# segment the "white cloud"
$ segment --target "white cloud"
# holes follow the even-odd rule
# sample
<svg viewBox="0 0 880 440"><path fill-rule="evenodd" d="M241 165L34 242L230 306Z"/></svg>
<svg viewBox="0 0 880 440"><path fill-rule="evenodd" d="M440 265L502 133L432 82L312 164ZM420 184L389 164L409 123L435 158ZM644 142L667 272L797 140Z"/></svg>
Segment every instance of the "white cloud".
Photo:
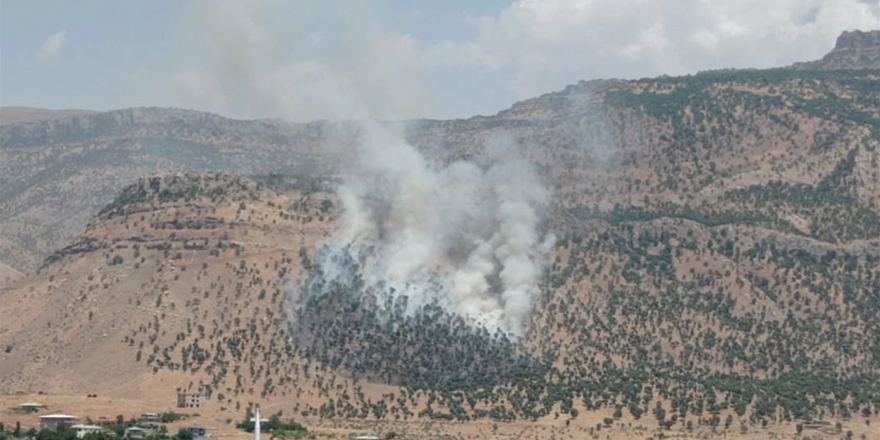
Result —
<svg viewBox="0 0 880 440"><path fill-rule="evenodd" d="M691 73L707 69L733 67L774 67L818 58L832 48L836 37L844 30L880 28L880 6L856 0L556 0L518 0L498 15L476 19L477 38L444 48L447 53L456 52L476 68L509 69L505 83L516 98L526 98L586 78L633 77Z"/></svg>
<svg viewBox="0 0 880 440"><path fill-rule="evenodd" d="M50 61L64 45L66 41L66 30L61 30L48 36L43 44L37 54L37 58L45 62Z"/></svg>
<svg viewBox="0 0 880 440"><path fill-rule="evenodd" d="M173 81L179 95L221 113L242 117L276 116L300 120L360 116L379 118L420 117L466 117L476 112L497 111L516 100L532 97L584 79L677 75L718 68L773 67L819 58L830 50L843 30L880 28L880 5L859 0L517 0L497 14L468 18L474 36L425 44L382 23L382 11L332 1L300 0L293 15L274 11L272 2L208 3L194 15L197 28L207 33L209 63L201 66L186 66ZM285 23L273 27L272 17L284 17Z"/></svg>

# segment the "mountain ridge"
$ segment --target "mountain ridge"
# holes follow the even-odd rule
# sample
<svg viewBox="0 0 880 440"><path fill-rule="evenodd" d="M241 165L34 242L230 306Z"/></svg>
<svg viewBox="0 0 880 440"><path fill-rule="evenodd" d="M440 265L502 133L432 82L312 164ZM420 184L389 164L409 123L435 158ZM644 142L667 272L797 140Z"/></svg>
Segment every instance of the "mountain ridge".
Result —
<svg viewBox="0 0 880 440"><path fill-rule="evenodd" d="M179 389L206 393L205 418L221 426L257 400L315 426L374 423L424 434L424 422L467 438L477 428L483 437L516 437L533 428L537 438L587 437L603 430L621 438L724 435L751 438L792 435L811 420L840 422L856 434L872 434L880 415L880 140L880 72L870 69L779 69L706 72L684 77L585 82L517 104L493 116L447 121L415 120L397 128L433 167L465 160L485 167L487 143L507 140L532 165L551 195L540 230L557 235L522 339L512 341L469 326L439 310L388 321L358 289L337 289L316 301L301 301L308 279L318 268L320 252L340 228L344 206L335 193L360 132L356 126L321 122L306 126L275 121L230 121L214 115L188 117L187 111L142 110L0 128L3 184L0 188L0 237L16 246L55 250L29 257L35 270L0 295L0 387L11 393L77 395L96 392L123 401L135 396L158 407ZM41 238L34 221L65 218L52 237ZM65 143L63 132L79 136Z"/></svg>
<svg viewBox="0 0 880 440"><path fill-rule="evenodd" d="M796 63L791 67L799 69L817 69L828 70L851 69L880 69L880 30L863 31L859 30L845 31L837 38L834 49L819 60Z"/></svg>

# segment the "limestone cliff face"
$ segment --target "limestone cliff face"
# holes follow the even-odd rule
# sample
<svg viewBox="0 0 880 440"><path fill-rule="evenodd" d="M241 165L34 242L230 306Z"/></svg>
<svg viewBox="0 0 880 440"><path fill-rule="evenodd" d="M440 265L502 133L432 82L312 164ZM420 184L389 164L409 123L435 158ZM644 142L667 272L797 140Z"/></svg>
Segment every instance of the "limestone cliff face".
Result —
<svg viewBox="0 0 880 440"><path fill-rule="evenodd" d="M795 64L793 68L804 69L837 70L854 69L880 69L880 30L864 31L856 30L843 32L838 38L833 50L827 54L820 60Z"/></svg>

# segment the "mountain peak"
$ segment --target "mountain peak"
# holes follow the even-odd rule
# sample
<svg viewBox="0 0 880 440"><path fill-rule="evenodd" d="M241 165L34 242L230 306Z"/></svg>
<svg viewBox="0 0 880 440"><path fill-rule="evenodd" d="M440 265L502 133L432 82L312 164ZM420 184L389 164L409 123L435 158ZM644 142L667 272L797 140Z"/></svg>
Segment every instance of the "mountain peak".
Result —
<svg viewBox="0 0 880 440"><path fill-rule="evenodd" d="M844 31L837 39L834 49L819 60L799 63L795 63L792 67L798 69L825 70L843 70L880 69L880 30L863 31L859 30Z"/></svg>
<svg viewBox="0 0 880 440"><path fill-rule="evenodd" d="M877 50L880 46L880 30L865 31L857 30L851 31L844 31L837 39L834 50L836 51L847 50Z"/></svg>

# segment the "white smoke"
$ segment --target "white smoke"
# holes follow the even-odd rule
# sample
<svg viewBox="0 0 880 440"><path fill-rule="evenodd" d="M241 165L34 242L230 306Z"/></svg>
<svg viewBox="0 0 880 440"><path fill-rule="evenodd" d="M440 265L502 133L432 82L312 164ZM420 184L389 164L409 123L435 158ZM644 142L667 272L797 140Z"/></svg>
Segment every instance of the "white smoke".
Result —
<svg viewBox="0 0 880 440"><path fill-rule="evenodd" d="M530 163L520 157L510 141L498 140L486 146L484 168L473 162L460 161L445 167L434 167L415 149L392 131L376 124L367 124L359 152L360 161L338 192L345 208L344 229L340 238L343 243L356 243L372 246L373 252L364 274L367 284L382 284L392 287L397 295L406 295L411 310L435 301L451 312L464 316L481 325L519 335L539 293L539 281L553 241L553 236L540 233L541 215L550 197Z"/></svg>
<svg viewBox="0 0 880 440"><path fill-rule="evenodd" d="M499 138L485 147L483 167L469 161L438 168L405 141L401 133L387 124L368 122L378 118L393 118L402 111L426 105L418 76L397 59L399 51L388 51L389 40L363 22L362 14L345 14L351 27L344 42L351 43L353 56L332 66L314 63L305 57L279 68L275 60L279 53L301 46L297 40L278 44L264 26L272 6L264 1L201 2L194 15L205 31L211 72L196 83L203 84L235 113L247 115L282 115L293 119L313 111L339 119L356 118L363 127L353 166L346 166L350 154L339 145L328 144L326 150L336 152L346 181L338 190L345 209L344 227L336 241L339 253L369 245L368 260L360 269L368 287L364 294L407 296L410 310L435 302L447 309L493 329L519 334L538 294L539 282L553 239L538 232L542 213L550 195L542 186L532 166L519 156L512 140ZM340 262L360 261L364 252L357 250L357 259L341 258L333 252L324 252L318 262L325 281L349 275ZM298 35L296 28L307 16L294 17L292 35ZM407 40L391 40L391 47L408 46Z"/></svg>

